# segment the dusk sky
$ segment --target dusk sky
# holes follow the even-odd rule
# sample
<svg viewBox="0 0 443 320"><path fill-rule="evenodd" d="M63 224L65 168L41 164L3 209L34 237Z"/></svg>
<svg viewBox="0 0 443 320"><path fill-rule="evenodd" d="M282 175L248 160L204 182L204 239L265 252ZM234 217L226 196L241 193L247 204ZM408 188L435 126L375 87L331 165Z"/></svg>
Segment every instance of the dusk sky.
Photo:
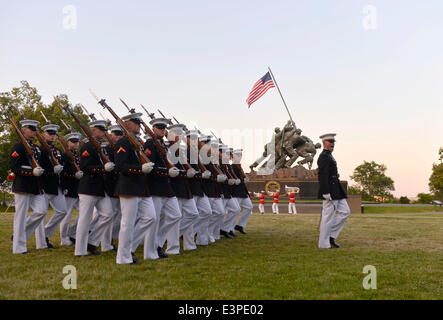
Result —
<svg viewBox="0 0 443 320"><path fill-rule="evenodd" d="M443 146L443 4L442 0L412 1L407 0L373 1L348 0L274 1L50 1L0 1L0 92L9 91L25 80L38 89L45 103L50 103L54 94L66 93L72 103L82 103L94 113L103 112L89 93L90 87L122 116L127 113L119 97L138 109L140 103L155 111L159 108L168 116L173 116L189 126L197 126L207 133L213 131L232 147L244 149L243 168L249 173L249 165L260 155L274 128L283 126L289 118L276 88L271 89L249 109L245 101L254 83L271 67L297 126L316 143L322 133L337 132L335 154L341 178L353 184L349 177L355 168L366 160L386 164L388 174L395 182L395 196L415 196L420 192L429 192L428 181L433 163L437 162L439 148Z"/></svg>

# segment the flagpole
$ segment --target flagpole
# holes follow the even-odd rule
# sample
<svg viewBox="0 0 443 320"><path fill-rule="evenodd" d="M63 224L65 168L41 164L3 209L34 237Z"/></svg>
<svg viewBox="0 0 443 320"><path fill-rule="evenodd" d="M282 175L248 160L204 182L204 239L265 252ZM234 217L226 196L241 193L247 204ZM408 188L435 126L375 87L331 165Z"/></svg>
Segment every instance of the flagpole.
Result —
<svg viewBox="0 0 443 320"><path fill-rule="evenodd" d="M293 122L293 120L288 108L281 92L278 85L272 72L269 66L268 69L273 80L276 86L281 97L285 107L287 111L291 121Z"/></svg>

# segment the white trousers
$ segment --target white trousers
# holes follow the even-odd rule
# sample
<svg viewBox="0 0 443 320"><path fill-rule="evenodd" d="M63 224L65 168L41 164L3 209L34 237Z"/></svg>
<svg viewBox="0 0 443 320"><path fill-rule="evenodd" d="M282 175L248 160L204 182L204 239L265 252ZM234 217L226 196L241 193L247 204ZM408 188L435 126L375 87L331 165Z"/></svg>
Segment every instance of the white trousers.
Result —
<svg viewBox="0 0 443 320"><path fill-rule="evenodd" d="M197 233L196 244L199 245L204 245L202 246L208 245L209 241L209 235L208 231L210 219L212 212L210 204L209 199L205 194L203 197L198 196L194 196L193 198L195 202L199 215L194 224L194 234Z"/></svg>
<svg viewBox="0 0 443 320"><path fill-rule="evenodd" d="M336 239L350 214L350 209L345 198L340 200L323 200L322 217L321 215L320 231L318 245L319 248L330 248L330 237ZM334 213L337 212L337 215Z"/></svg>
<svg viewBox="0 0 443 320"><path fill-rule="evenodd" d="M120 219L121 219L120 206L120 202L119 198L109 197L110 199L113 212L112 213L112 222L106 229L102 234L101 243L101 248L102 252L112 251L113 247L112 245L112 241L114 234L114 224L116 223L116 219ZM97 212L97 208L94 208L92 219L90 226L90 230L95 228L99 220L99 216ZM120 220L118 220L118 228L120 225ZM117 234L115 238L118 238L118 231ZM119 216L118 218L115 217Z"/></svg>
<svg viewBox="0 0 443 320"><path fill-rule="evenodd" d="M223 223L222 224L220 229L224 231L229 232L234 230L234 227L241 209L236 199L234 198L230 198L226 199L223 199L223 202L225 209L226 214L225 214Z"/></svg>
<svg viewBox="0 0 443 320"><path fill-rule="evenodd" d="M172 237L179 239L179 235L177 231L176 225L179 225L182 214L181 214L177 198L175 197L168 197L152 196L156 214L158 220L157 235L157 247L163 247L167 236L170 230L172 229L176 230L174 234L169 235L169 237L173 242L177 240L172 240Z"/></svg>
<svg viewBox="0 0 443 320"><path fill-rule="evenodd" d="M65 200L67 208L67 212L63 220L61 221L60 226L60 231L61 245L72 245L72 243L70 239L70 231L71 227L70 226L72 217L72 213L75 209L79 210L79 198L67 197L65 197Z"/></svg>
<svg viewBox="0 0 443 320"><path fill-rule="evenodd" d="M175 236L178 232L180 238L183 234L183 250L196 250L196 245L194 241L194 236L193 225L198 217L198 210L193 199L186 199L178 198L179 207L183 218L180 219L180 223L175 225L169 232L167 236L167 247L166 254L180 254L180 244L179 239Z"/></svg>
<svg viewBox="0 0 443 320"><path fill-rule="evenodd" d="M265 210L264 209L264 204L259 204L258 208L260 213L264 214Z"/></svg>
<svg viewBox="0 0 443 320"><path fill-rule="evenodd" d="M224 207L222 198L209 198L209 201L211 206L212 214L210 218L208 230L209 236L209 242L214 244L215 240L221 239L220 238L220 227L224 217L225 213L225 209Z"/></svg>
<svg viewBox="0 0 443 320"><path fill-rule="evenodd" d="M245 198L240 198L236 197L235 199L236 199L240 207L243 209L238 220L237 225L241 226L241 227L245 228L247 224L253 209L253 206L250 198L249 197Z"/></svg>
<svg viewBox="0 0 443 320"><path fill-rule="evenodd" d="M159 258L156 253L155 236L156 222L157 220L153 203L151 197L126 197L120 196L121 215L120 228L118 240L118 247L116 259L116 264L129 264L133 262L131 252L134 252L136 248L135 243L138 243L144 239L144 251L152 256L155 251L155 258ZM109 228L112 232L112 223Z"/></svg>
<svg viewBox="0 0 443 320"><path fill-rule="evenodd" d="M20 254L27 251L27 240L46 217L47 209L46 202L43 194L37 195L22 193L14 193L15 209L13 228L13 246L12 250L14 254ZM32 212L27 218L28 209L31 208Z"/></svg>
<svg viewBox="0 0 443 320"><path fill-rule="evenodd" d="M297 214L296 209L295 203L289 203L288 206L288 213L291 214Z"/></svg>
<svg viewBox="0 0 443 320"><path fill-rule="evenodd" d="M272 210L274 214L279 214L279 208L278 203L273 203L272 206Z"/></svg>
<svg viewBox="0 0 443 320"><path fill-rule="evenodd" d="M87 245L90 244L96 246L99 244L103 234L112 222L113 209L110 198L107 194L103 197L81 194L79 194L79 215L76 233L75 254L76 256L87 255ZM97 208L98 221L94 227L90 229L91 218L94 208Z"/></svg>

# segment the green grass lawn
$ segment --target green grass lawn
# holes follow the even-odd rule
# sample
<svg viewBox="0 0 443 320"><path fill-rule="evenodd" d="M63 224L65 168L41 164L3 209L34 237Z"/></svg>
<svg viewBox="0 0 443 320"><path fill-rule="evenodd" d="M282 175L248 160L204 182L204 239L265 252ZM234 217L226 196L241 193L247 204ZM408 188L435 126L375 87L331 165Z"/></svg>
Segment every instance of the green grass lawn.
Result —
<svg viewBox="0 0 443 320"><path fill-rule="evenodd" d="M234 240L223 239L207 247L200 247L198 251L190 252L157 261L143 260L137 265L115 265L115 253L105 253L100 256L74 257L72 247L60 247L58 233L51 239L56 249L35 250L34 235L28 243L29 255L13 255L11 251L12 213L0 214L0 299L7 299L443 299L443 215L419 215L359 214L351 215L338 240L343 248L324 250L317 248L319 214L282 215L252 215L247 229L248 235L239 235ZM78 277L76 290L65 290L61 284L65 276L62 272L64 265L72 265L76 267ZM362 272L365 265L374 265L377 271L377 290L365 290L361 284L365 276ZM137 257L142 258L142 248L138 248Z"/></svg>
<svg viewBox="0 0 443 320"><path fill-rule="evenodd" d="M369 213L413 213L430 212L434 212L434 207L432 206L400 206L396 207L382 206L365 206L364 209L364 214ZM442 212L439 208L438 206L436 210Z"/></svg>

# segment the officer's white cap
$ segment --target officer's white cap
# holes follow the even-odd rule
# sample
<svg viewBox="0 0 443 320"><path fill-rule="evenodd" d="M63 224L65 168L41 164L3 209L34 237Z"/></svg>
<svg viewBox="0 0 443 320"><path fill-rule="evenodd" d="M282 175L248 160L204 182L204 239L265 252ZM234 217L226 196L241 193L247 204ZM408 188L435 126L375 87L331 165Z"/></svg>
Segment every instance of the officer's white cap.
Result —
<svg viewBox="0 0 443 320"><path fill-rule="evenodd" d="M118 125L113 125L111 126L107 129L111 132L117 131L119 132L123 132L123 129Z"/></svg>
<svg viewBox="0 0 443 320"><path fill-rule="evenodd" d="M335 142L335 138L336 134L334 133L326 133L328 134L321 135L319 138L323 140L334 140Z"/></svg>
<svg viewBox="0 0 443 320"><path fill-rule="evenodd" d="M232 151L233 154L238 155L242 155L243 151L243 149L236 149Z"/></svg>
<svg viewBox="0 0 443 320"><path fill-rule="evenodd" d="M22 120L19 122L22 127L29 126L37 127L37 126L39 123L39 121L28 119L24 119L26 120Z"/></svg>
<svg viewBox="0 0 443 320"><path fill-rule="evenodd" d="M89 122L89 126L92 127L97 127L97 128L106 130L107 121L105 120L94 120L96 121Z"/></svg>
<svg viewBox="0 0 443 320"><path fill-rule="evenodd" d="M81 137L81 134L77 132L71 132L64 136L65 139L69 141L69 140L73 139L79 141Z"/></svg>
<svg viewBox="0 0 443 320"><path fill-rule="evenodd" d="M142 119L141 120L142 114L143 113L131 113L127 115L126 115L120 118L124 121L130 121L130 120L138 124L140 124Z"/></svg>
<svg viewBox="0 0 443 320"><path fill-rule="evenodd" d="M60 127L58 125L54 124L49 124L42 126L42 130L45 131L53 131L58 132L58 131Z"/></svg>
<svg viewBox="0 0 443 320"><path fill-rule="evenodd" d="M150 121L150 124L153 126L167 127L167 126L172 124L172 123L169 119L163 118L155 118Z"/></svg>

